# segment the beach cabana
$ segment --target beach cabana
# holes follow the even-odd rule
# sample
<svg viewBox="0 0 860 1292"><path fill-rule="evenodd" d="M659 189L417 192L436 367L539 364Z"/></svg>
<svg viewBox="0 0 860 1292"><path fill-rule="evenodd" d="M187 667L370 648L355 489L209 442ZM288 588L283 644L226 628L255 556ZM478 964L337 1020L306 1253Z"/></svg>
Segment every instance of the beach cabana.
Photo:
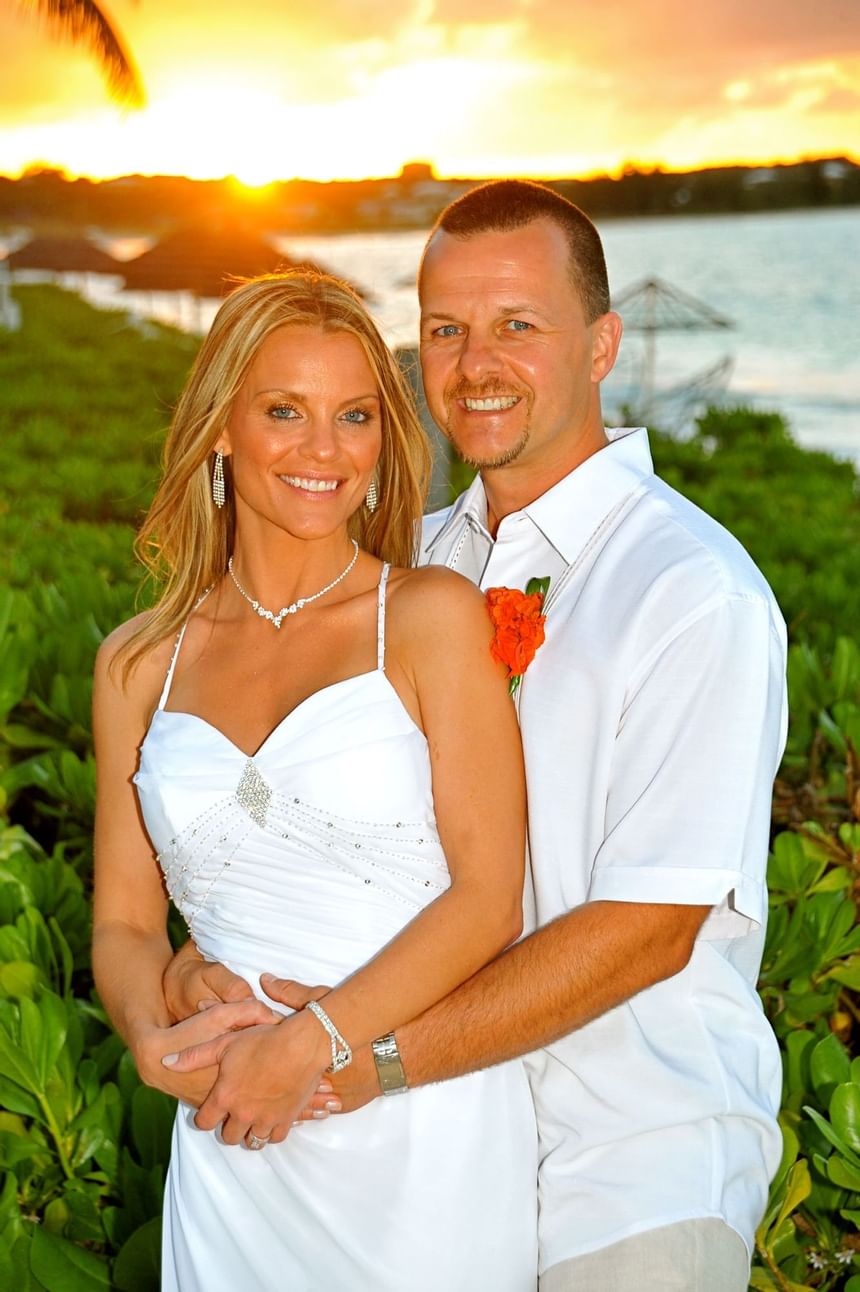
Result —
<svg viewBox="0 0 860 1292"><path fill-rule="evenodd" d="M234 277L244 278L291 268L323 268L306 262L295 262L274 247L267 239L247 230L225 227L216 229L187 227L168 235L140 256L125 263L122 268L126 290L154 292L189 292L198 297L218 298L229 291Z"/></svg>
<svg viewBox="0 0 860 1292"><path fill-rule="evenodd" d="M655 408L665 400L691 406L698 399L715 396L727 384L732 364L731 356L725 356L703 371L692 374L682 383L668 391L658 391L656 383L658 333L722 330L733 328L733 323L704 302L663 280L654 278L645 280L630 287L612 300L612 308L622 315L625 333L639 333L643 338L643 354L638 389L628 403L637 420L648 421L655 413Z"/></svg>
<svg viewBox="0 0 860 1292"><path fill-rule="evenodd" d="M62 236L41 236L32 239L6 257L11 270L41 270L56 273L81 273L118 274L122 272L120 263L90 240L84 237Z"/></svg>

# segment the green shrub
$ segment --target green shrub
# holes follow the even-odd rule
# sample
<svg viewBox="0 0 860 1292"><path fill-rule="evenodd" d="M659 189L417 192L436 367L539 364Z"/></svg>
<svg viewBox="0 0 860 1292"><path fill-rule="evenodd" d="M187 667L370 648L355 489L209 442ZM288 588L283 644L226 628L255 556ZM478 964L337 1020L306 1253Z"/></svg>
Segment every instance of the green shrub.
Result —
<svg viewBox="0 0 860 1292"><path fill-rule="evenodd" d="M48 857L20 827L0 825L0 1287L55 1292L87 1292L99 1286L157 1292L161 1201L173 1110L172 1100L140 1085L134 1069L91 991L88 966L90 913L81 878L59 849Z"/></svg>
<svg viewBox="0 0 860 1292"><path fill-rule="evenodd" d="M791 717L789 743L775 792L775 835L768 868L770 915L759 990L783 1051L784 1085L781 1121L784 1138L783 1162L771 1190L769 1208L757 1235L757 1261L751 1284L755 1289L815 1288L860 1292L860 1177L854 1161L860 1147L860 1059L851 1060L860 1012L860 931L855 914L860 861L860 650L854 642L839 638L828 669L807 645L794 645L789 654Z"/></svg>
<svg viewBox="0 0 860 1292"><path fill-rule="evenodd" d="M87 574L93 569L130 584L136 580L130 553L131 530L146 507L158 474L163 433L197 348L197 341L173 330L147 324L143 336L124 312L94 310L73 294L45 286L16 286L15 294L22 307L23 325L18 333L4 333L0 356L0 431L4 446L4 500L0 507L0 582L28 588L34 579L60 579L73 568Z"/></svg>

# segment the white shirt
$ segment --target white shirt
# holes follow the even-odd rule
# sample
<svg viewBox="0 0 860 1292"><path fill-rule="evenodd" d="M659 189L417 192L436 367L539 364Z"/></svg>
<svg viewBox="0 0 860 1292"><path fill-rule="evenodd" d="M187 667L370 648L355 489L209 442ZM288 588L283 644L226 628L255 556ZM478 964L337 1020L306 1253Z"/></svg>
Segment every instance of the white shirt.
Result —
<svg viewBox="0 0 860 1292"><path fill-rule="evenodd" d="M528 779L530 857L539 925L590 899L712 905L687 968L528 1058L541 1136L541 1269L649 1229L690 1218L721 1217L751 1246L782 1147L775 1117L780 1097L780 1054L755 990L767 911L765 881L772 785L785 741L785 626L767 584L740 545L717 523L655 476L645 430L607 432L613 441L530 505L502 520L494 543L486 528L486 498L479 477L448 511L426 518L422 561L448 564L484 587L525 587L530 577L550 576L545 641L521 683L519 709Z"/></svg>

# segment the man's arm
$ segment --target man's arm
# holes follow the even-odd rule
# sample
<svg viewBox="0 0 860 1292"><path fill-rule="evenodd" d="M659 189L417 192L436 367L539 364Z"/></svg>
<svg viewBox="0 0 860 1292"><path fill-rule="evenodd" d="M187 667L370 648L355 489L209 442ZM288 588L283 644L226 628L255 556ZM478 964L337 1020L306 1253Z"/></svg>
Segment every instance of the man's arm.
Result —
<svg viewBox="0 0 860 1292"><path fill-rule="evenodd" d="M572 1032L650 986L683 970L690 957L697 934L710 907L597 901L584 904L542 928L507 951L415 1021L398 1030L398 1041L409 1085L420 1085L457 1076L529 1053Z"/></svg>
<svg viewBox="0 0 860 1292"><path fill-rule="evenodd" d="M681 971L689 960L697 934L711 907L598 901L583 904L520 941L416 1019L397 1029L397 1041L410 1088L459 1076L529 1053L579 1028L643 990ZM331 1080L344 1112L353 1110L381 1094L372 1058L368 1049L356 1055L353 1064ZM270 997L297 1008L325 990L268 978L263 984ZM332 1095L324 1092L311 1105L306 1116L320 1116L331 1102Z"/></svg>

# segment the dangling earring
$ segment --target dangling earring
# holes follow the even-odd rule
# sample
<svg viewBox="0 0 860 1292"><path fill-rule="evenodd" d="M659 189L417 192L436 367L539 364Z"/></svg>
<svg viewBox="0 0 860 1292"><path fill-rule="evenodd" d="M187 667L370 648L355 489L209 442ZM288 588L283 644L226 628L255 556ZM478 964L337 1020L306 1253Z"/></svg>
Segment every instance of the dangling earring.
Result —
<svg viewBox="0 0 860 1292"><path fill-rule="evenodd" d="M367 492L365 501L368 511L374 513L379 503L379 492L376 471L373 472Z"/></svg>
<svg viewBox="0 0 860 1292"><path fill-rule="evenodd" d="M216 450L215 459L212 481L212 494L214 505L219 509L223 508L225 501L225 482L223 466L224 462L224 453L220 450Z"/></svg>

